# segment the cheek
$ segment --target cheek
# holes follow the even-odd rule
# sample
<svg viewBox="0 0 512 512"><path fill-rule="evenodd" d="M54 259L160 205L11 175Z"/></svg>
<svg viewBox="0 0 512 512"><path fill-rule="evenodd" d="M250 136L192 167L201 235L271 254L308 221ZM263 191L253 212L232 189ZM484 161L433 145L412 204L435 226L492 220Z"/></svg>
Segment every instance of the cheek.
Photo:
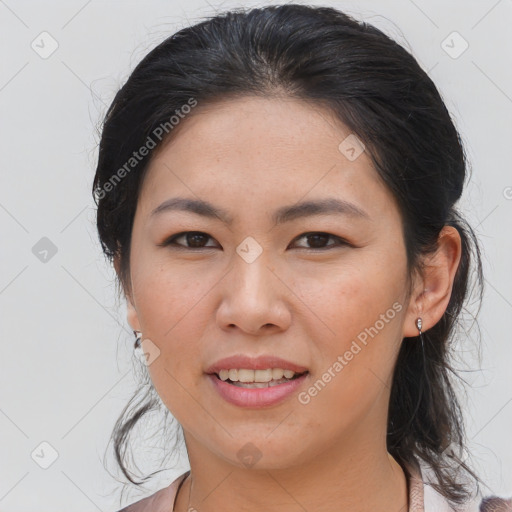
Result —
<svg viewBox="0 0 512 512"><path fill-rule="evenodd" d="M370 404L390 381L397 352L400 342L401 322L405 306L402 302L404 283L403 277L400 273L406 260L400 261L400 254L394 254L393 258L368 253L367 257L360 257L358 263L337 271L330 271L328 277L302 280L301 293L314 313L309 328L309 335L316 343L321 362L317 377L328 383L319 401L328 408L330 403L337 403L354 411L362 410Z"/></svg>
<svg viewBox="0 0 512 512"><path fill-rule="evenodd" d="M197 271L192 278L191 272L184 272L177 268L171 270L162 264L140 262L139 271L134 273L135 277L133 283L137 312L144 338L149 340L157 347L153 349L158 355L149 366L148 370L158 392L162 396L172 396L171 404L175 399L181 384L188 388L197 377L191 370L201 371L196 362L202 360L199 343L209 318L207 292L214 284L197 276Z"/></svg>
<svg viewBox="0 0 512 512"><path fill-rule="evenodd" d="M401 296L401 278L396 274L401 264L397 261L395 266L388 269L385 264L375 261L375 257L369 258L362 256L357 263L324 269L321 275L317 272L313 275L303 277L296 280L297 294L315 315L310 315L316 322L324 335L342 342L357 336L361 331L375 323Z"/></svg>
<svg viewBox="0 0 512 512"><path fill-rule="evenodd" d="M133 274L135 278L133 282L137 309L142 328L149 334L151 333L155 338L167 343L167 339L171 340L181 324L191 323L191 314L197 319L201 318L197 311L201 308L201 300L214 284L211 276L202 275L191 266L186 268L178 266L172 267L153 258L152 260L140 261ZM192 325L198 325L197 321Z"/></svg>

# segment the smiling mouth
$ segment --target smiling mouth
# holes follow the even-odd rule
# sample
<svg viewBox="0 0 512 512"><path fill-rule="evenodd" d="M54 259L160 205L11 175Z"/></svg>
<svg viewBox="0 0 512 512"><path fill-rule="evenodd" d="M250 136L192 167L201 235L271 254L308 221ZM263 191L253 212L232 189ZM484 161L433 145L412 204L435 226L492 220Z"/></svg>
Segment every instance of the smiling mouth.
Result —
<svg viewBox="0 0 512 512"><path fill-rule="evenodd" d="M296 373L290 378L283 377L278 379L273 379L267 382L243 382L231 380L230 378L221 378L219 374L215 373L216 377L220 380L234 386L239 387L251 389L265 388L277 386L297 379L310 372L306 371L301 373Z"/></svg>

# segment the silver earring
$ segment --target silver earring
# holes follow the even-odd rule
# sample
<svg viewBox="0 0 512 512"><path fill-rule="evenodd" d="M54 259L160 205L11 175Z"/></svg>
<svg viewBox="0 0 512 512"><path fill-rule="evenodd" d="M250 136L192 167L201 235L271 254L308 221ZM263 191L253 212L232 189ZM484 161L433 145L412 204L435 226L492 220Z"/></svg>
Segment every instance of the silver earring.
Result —
<svg viewBox="0 0 512 512"><path fill-rule="evenodd" d="M421 317L418 317L416 320L416 326L419 332L419 337L421 342L423 358L425 361L425 355L424 342L422 332L422 321Z"/></svg>
<svg viewBox="0 0 512 512"><path fill-rule="evenodd" d="M414 409L413 415L409 422L405 428L407 428L412 424L415 417L419 409L420 404L423 396L424 390L424 379L426 363L422 330L422 319L423 318L419 317L415 320L415 324L419 332L419 336L421 343L423 360L422 369L423 371L418 376L421 387L418 396L418 401L416 406ZM391 432L388 432L387 436L396 434L401 430L391 429ZM394 426L391 422L391 426L394 427ZM412 340L412 337L408 338ZM416 342L414 340L414 345Z"/></svg>
<svg viewBox="0 0 512 512"><path fill-rule="evenodd" d="M134 349L140 348L141 344L142 335L141 331L136 331L134 330L133 332L135 336Z"/></svg>

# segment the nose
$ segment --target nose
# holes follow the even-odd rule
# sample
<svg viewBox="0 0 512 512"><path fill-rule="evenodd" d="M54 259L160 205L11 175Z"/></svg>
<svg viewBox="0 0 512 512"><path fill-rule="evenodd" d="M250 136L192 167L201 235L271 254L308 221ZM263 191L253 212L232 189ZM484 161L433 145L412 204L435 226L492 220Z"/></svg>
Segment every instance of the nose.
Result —
<svg viewBox="0 0 512 512"><path fill-rule="evenodd" d="M262 255L255 261L249 263L237 256L232 268L223 281L221 302L216 314L217 325L224 330L233 330L238 329L244 333L256 335L267 334L283 331L289 327L291 320L291 316L288 298L290 297L291 292Z"/></svg>

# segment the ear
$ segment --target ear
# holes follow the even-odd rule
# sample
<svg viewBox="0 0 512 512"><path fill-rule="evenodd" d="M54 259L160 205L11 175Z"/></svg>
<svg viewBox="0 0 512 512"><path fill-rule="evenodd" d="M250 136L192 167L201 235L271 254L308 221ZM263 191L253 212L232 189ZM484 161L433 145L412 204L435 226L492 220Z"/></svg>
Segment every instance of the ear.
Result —
<svg viewBox="0 0 512 512"><path fill-rule="evenodd" d="M116 273L118 277L122 284L124 294L126 299L127 313L127 320L132 330L141 331L141 328L133 298L132 290L127 290L121 278L121 267L119 255L115 255L113 260Z"/></svg>
<svg viewBox="0 0 512 512"><path fill-rule="evenodd" d="M438 249L433 255L429 255L424 261L424 268L420 275L416 275L414 287L410 298L403 328L403 337L416 337L419 332L416 326L417 317L422 317L422 332L426 331L435 325L442 317L448 305L451 295L454 280L461 256L461 239L458 230L451 226L444 226L438 237Z"/></svg>

